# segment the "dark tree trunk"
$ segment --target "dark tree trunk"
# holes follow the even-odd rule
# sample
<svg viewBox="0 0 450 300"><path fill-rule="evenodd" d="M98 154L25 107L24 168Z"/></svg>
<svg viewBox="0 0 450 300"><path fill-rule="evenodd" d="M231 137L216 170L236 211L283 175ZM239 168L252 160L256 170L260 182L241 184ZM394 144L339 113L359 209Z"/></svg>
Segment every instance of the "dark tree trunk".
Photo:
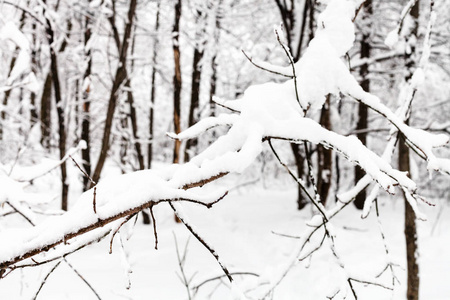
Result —
<svg viewBox="0 0 450 300"><path fill-rule="evenodd" d="M418 248L417 241L416 216L411 206L403 193L405 208L405 226L404 231L406 243L407 265L407 275L408 279L407 288L407 300L419 300L419 268L417 260L417 252ZM402 171L410 172L409 148L405 143L404 138L400 138L399 145L399 170Z"/></svg>
<svg viewBox="0 0 450 300"><path fill-rule="evenodd" d="M419 286L420 282L418 260L418 251L417 230L415 221L416 219L415 213L407 200L405 195L403 193L405 206L405 226L404 231L406 243L407 261L407 274L408 278L407 289L407 300L419 300ZM411 37L412 41L407 40L411 47L411 51L405 54L405 65L407 69L407 74L404 80L408 81L411 79L416 63L413 55L415 52L415 43L418 33L419 9L420 1L418 0L412 8L410 14L415 23L412 28ZM402 136L399 143L399 170L402 171L410 172L410 165L409 150ZM404 123L409 124L408 116Z"/></svg>
<svg viewBox="0 0 450 300"><path fill-rule="evenodd" d="M211 63L211 76L210 81L209 104L209 110L210 108L209 115L214 117L216 114L216 107L215 102L212 100L216 93L217 83L217 79L218 65L217 58L218 54L216 49L212 56ZM214 37L213 41L215 46L219 45L220 40L221 24L221 20L223 16L221 13L222 9L223 0L218 0L215 16L216 18L215 20ZM214 137L214 131L212 131Z"/></svg>
<svg viewBox="0 0 450 300"><path fill-rule="evenodd" d="M62 100L61 91L58 68L58 64L56 52L53 45L54 41L54 32L50 20L46 17L46 32L48 40L50 52L50 70L52 77L53 89L54 93L58 119L58 127L59 139L58 143L59 147L60 159L64 158L66 151L66 140L65 117ZM64 162L60 165L61 173L62 190L61 203L61 207L64 211L68 209L68 192L69 186L67 180L67 174L66 163Z"/></svg>
<svg viewBox="0 0 450 300"><path fill-rule="evenodd" d="M150 169L152 165L153 154L154 132L154 115L156 100L155 93L156 95L156 90L157 56L158 35L160 18L160 2L158 2L157 8L155 25L154 29L156 38L154 40L153 52L152 59L153 65L152 69L151 82L150 101L149 124L149 136L151 140L148 146L148 150L147 167Z"/></svg>
<svg viewBox="0 0 450 300"><path fill-rule="evenodd" d="M119 60L109 99L105 124L100 155L92 177L95 182L98 182L102 170L110 147L110 140L111 130L117 99L117 93L121 85L126 79L127 75L126 68L127 53L132 26L136 8L136 0L131 0L130 2L124 34L119 54ZM117 32L117 28L113 28L113 32Z"/></svg>
<svg viewBox="0 0 450 300"><path fill-rule="evenodd" d="M44 83L43 92L41 96L40 113L41 137L41 143L44 148L49 149L51 145L50 146L51 134L51 122L52 100L52 80L53 82L52 73L52 69L50 69L47 75ZM68 42L64 40L59 48L58 52L63 52ZM66 29L68 33L70 32L72 25L69 19Z"/></svg>
<svg viewBox="0 0 450 300"><path fill-rule="evenodd" d="M30 111L30 128L31 128L37 123L39 119L38 112L36 105L36 96L37 96L35 92L31 92L30 97L30 102L31 106ZM32 45L31 62L31 66L34 71L37 69L37 54L35 49L36 45L36 24L35 20L32 20Z"/></svg>
<svg viewBox="0 0 450 300"><path fill-rule="evenodd" d="M127 87L128 91L127 92L127 100L129 104L130 111L129 116L131 123L132 132L134 141L134 145L138 162L139 166L140 171L141 170L145 169L144 160L142 152L141 144L139 140L137 123L137 116L135 107L134 102L134 98L133 94L131 90L130 80L127 80L125 87Z"/></svg>
<svg viewBox="0 0 450 300"><path fill-rule="evenodd" d="M83 168L88 175L92 174L91 173L90 136L90 101L89 97L91 89L90 80L92 65L92 61L91 48L87 48L87 44L91 37L91 30L90 17L86 16L84 24L85 28L84 34L84 38L85 56L87 60L87 64L86 69L83 76L83 87L82 120L81 139L85 141L87 146L86 149L82 149ZM86 191L90 184L89 178L85 176L83 178L83 190ZM86 81L90 82L88 85Z"/></svg>
<svg viewBox="0 0 450 300"><path fill-rule="evenodd" d="M173 105L174 103L173 117L174 132L177 134L181 132L180 112L181 102L181 90L182 86L181 69L180 58L179 35L179 28L181 16L181 9L182 5L181 0L177 0L175 3L175 17L172 34L173 34L173 43L174 65L174 77L173 75L174 92ZM175 140L173 155L173 163L180 163L180 151L181 141Z"/></svg>
<svg viewBox="0 0 450 300"><path fill-rule="evenodd" d="M317 148L318 165L317 184L317 190L321 198L322 205L325 205L326 203L331 185L332 163L332 149L326 149L323 145L318 145ZM325 103L321 111L320 123L325 129L331 130L330 105L330 95L328 95Z"/></svg>
<svg viewBox="0 0 450 300"><path fill-rule="evenodd" d="M156 37L154 41L153 50L152 62L153 62L151 82L152 86L150 92L150 107L149 122L148 131L150 139L150 143L148 144L147 155L147 168L151 169L152 165L153 155L154 131L155 114L156 96L156 69L157 71L156 64L158 52L158 46L159 17L159 13L161 2L158 2L158 5L156 9L155 34Z"/></svg>
<svg viewBox="0 0 450 300"><path fill-rule="evenodd" d="M315 22L315 0L306 0L310 2L309 9L309 41L310 41L314 38Z"/></svg>
<svg viewBox="0 0 450 300"><path fill-rule="evenodd" d="M174 105L173 116L173 120L174 130L177 134L181 132L180 112L181 102L181 90L182 86L181 67L180 57L179 36L180 33L179 30L182 8L182 0L177 0L174 7L175 13L175 18L173 27L172 36L174 59L174 74L173 78L174 90L174 96L173 101ZM180 153L181 141L175 140L174 146L173 157L173 163L176 164L180 162ZM181 222L178 217L174 214L174 218L177 223Z"/></svg>
<svg viewBox="0 0 450 300"><path fill-rule="evenodd" d="M209 101L210 107L210 111L209 115L211 116L215 116L216 114L216 105L212 98L216 95L217 75L217 55L215 54L212 59L211 66L210 90Z"/></svg>
<svg viewBox="0 0 450 300"><path fill-rule="evenodd" d="M371 22L366 20L372 17L373 10L372 9L372 0L366 0L363 5L363 20L362 39L360 43L360 56L362 59L369 58L371 54L370 34L371 30ZM358 138L365 146L367 143L367 133L363 130L366 130L368 126L368 107L362 103L359 103L358 108L358 119L356 129ZM366 92L370 92L370 79L367 77L369 72L367 63L360 67L359 74L361 77L361 86ZM366 191L362 190L356 197L354 202L353 202L358 209L363 209L366 196ZM366 173L358 166L354 166L354 183L356 184Z"/></svg>
<svg viewBox="0 0 450 300"><path fill-rule="evenodd" d="M300 147L298 144L292 143L291 142L291 147L294 157L297 169L297 174L298 178L303 178L304 174L304 158L301 153L300 151ZM307 202L303 194L301 187L298 187L297 198L297 208L300 210L304 208L306 206Z"/></svg>
<svg viewBox="0 0 450 300"><path fill-rule="evenodd" d="M41 143L44 148L48 149L50 148L51 130L51 118L52 82L51 72L49 72L44 83L43 92L41 98L40 115L41 137Z"/></svg>
<svg viewBox="0 0 450 300"><path fill-rule="evenodd" d="M144 158L142 153L142 149L141 144L139 140L138 129L138 124L137 115L136 111L134 98L131 85L131 78L128 78L124 86L127 88L127 100L129 104L130 113L129 114L134 142L134 145L139 166L140 171L145 169ZM134 56L135 44L136 35L134 34L132 39L131 52L131 56ZM131 61L130 70L132 74L134 66L134 61ZM136 26L135 29L136 31Z"/></svg>
<svg viewBox="0 0 450 300"><path fill-rule="evenodd" d="M191 95L191 100L189 110L188 127L190 127L197 123L199 118L198 114L200 93L201 74L202 70L201 64L200 64L204 54L204 41L201 45L196 45L194 52L192 70ZM195 138L189 139L186 143L186 145L184 157L184 161L187 162L190 160L191 154L195 155L196 149L198 142L199 141ZM196 36L197 40L202 39L204 34L205 30L204 28L197 28L197 32ZM204 11L197 11L197 16L198 24L204 26L201 20L204 16Z"/></svg>

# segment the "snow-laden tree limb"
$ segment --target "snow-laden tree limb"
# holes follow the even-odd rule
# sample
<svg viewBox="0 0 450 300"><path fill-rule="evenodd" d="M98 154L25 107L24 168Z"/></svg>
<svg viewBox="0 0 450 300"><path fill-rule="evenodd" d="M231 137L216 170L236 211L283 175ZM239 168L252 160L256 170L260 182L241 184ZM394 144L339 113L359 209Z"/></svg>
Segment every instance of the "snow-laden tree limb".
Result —
<svg viewBox="0 0 450 300"><path fill-rule="evenodd" d="M0 266L3 275L6 269L19 262L49 250L58 245L68 243L71 239L101 227L107 227L110 223L133 214L158 203L170 201L185 201L195 203L209 207L224 196L225 191L218 191L212 194L206 194L199 191L188 191L184 189L200 186L223 175L217 173L211 174L205 171L196 178L200 179L201 175L208 175L200 180L191 180L189 176L183 181L175 181L179 185L174 187L174 182L170 180L171 175L175 175L174 170L164 170L160 172L146 170L103 180L97 186L97 214L92 209L93 189L82 194L73 208L68 212L60 216L51 217L35 227L28 229L14 229L2 231L0 235L1 244L9 246L1 249L0 254ZM178 168L185 169L185 165Z"/></svg>

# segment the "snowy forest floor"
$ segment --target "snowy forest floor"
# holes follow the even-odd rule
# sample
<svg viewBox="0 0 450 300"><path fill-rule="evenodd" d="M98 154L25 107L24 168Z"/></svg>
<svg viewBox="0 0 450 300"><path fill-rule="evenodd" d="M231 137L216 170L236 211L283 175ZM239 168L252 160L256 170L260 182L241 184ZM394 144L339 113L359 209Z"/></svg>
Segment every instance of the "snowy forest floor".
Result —
<svg viewBox="0 0 450 300"><path fill-rule="evenodd" d="M214 246L222 260L231 272L272 273L286 261L295 247L297 240L274 233L296 236L301 234L312 214L310 207L300 211L295 208L296 189L265 189L253 186L246 186L232 191L227 197L210 210L191 204L184 205L191 221L210 244ZM152 226L144 226L139 218L129 240L124 242L126 255L131 266L131 289L126 289L127 282L119 236L114 241L113 254L109 254L109 237L66 258L93 287L102 299L189 299L186 290L179 277L180 273L175 245L175 236L182 256L190 234L183 225L175 223L173 213L168 205L164 203L155 207L159 241L158 250L154 250L154 238ZM421 300L450 299L450 256L448 250L450 243L450 207L446 201L439 201L435 208L422 208L429 218L427 222L418 221L419 236L420 290ZM360 217L360 212L349 206L331 222L337 235L336 248L349 271L359 273L371 278L382 271L386 263L386 256L374 210L364 221ZM275 291L273 299L324 299L328 296L332 296L340 284L339 276L340 270L326 242L323 247L313 255L311 260L302 262L294 268ZM394 269L402 285L397 284L394 292L379 287L353 283L359 299L405 299L406 281L406 264L403 228L403 200L399 197L382 199L380 207L381 218L392 259L401 266ZM61 264L50 276L37 299L98 299L66 264ZM39 287L41 280L54 265L50 264L42 268L17 270L0 282L0 299L32 299ZM222 275L221 271L213 257L194 237L189 237L185 264L185 274L188 279L193 278L191 288L209 278ZM226 279L206 283L198 291L194 299L232 299ZM240 290L244 291L263 279L250 275L235 275L234 279ZM28 226L15 216L0 219L0 228L11 225ZM380 278L388 285L392 280L388 271ZM126 227L121 236L125 239L133 224Z"/></svg>

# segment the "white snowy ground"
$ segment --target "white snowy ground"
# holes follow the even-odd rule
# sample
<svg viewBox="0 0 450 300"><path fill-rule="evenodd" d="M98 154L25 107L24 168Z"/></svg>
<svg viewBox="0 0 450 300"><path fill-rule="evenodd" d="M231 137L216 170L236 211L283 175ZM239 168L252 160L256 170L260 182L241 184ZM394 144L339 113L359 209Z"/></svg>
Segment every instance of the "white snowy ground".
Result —
<svg viewBox="0 0 450 300"><path fill-rule="evenodd" d="M272 231L290 235L300 235L311 215L311 210L296 211L294 190L268 190L258 187L245 187L231 192L225 199L210 210L190 204L183 205L191 220L209 243L215 246L218 253L231 272L252 272L257 273L278 268L289 256L297 240L273 234ZM155 208L159 239L159 249L155 250L152 228L138 222L131 237L125 244L132 270L130 290L125 289L127 282L121 257L122 253L117 236L114 245L113 254L109 255L109 239L93 245L67 257L69 261L95 289L102 299L188 299L186 290L178 277L180 273L174 242L175 235L182 255L189 234L182 224L175 224L169 205L161 204ZM421 299L450 299L450 255L448 251L450 244L450 206L440 201L435 208L423 208L429 218L427 222L418 222L419 228ZM332 223L337 234L336 247L347 268L369 276L379 273L383 268L386 258L374 212L365 220L361 220L357 210L349 206ZM339 270L326 243L323 248L314 254L311 261L301 263L294 268L275 291L273 299L324 299L333 295L338 281ZM38 299L98 299L75 274L63 262L50 276ZM400 199L383 199L384 204L380 209L383 224L393 258L404 268L406 264L403 233L403 206ZM38 269L17 270L0 282L0 299L32 299L42 279L53 265ZM192 236L188 245L185 267L188 279L194 275L192 287L205 280L222 274L215 260ZM401 282L393 292L382 288L353 283L359 299L405 299L405 270L396 267L396 274ZM226 281L215 280L202 286L194 299L232 299ZM238 287L244 290L258 282L256 276L234 276ZM387 273L382 277L387 285L391 280ZM4 229L7 220L3 219L1 224Z"/></svg>

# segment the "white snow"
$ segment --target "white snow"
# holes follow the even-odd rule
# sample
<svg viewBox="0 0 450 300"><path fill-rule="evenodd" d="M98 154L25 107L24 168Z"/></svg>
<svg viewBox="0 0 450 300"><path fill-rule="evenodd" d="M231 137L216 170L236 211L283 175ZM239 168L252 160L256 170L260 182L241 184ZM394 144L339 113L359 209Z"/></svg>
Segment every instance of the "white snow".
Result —
<svg viewBox="0 0 450 300"><path fill-rule="evenodd" d="M31 71L30 65L31 61L30 52L31 52L29 42L25 36L17 27L13 22L7 22L0 30L0 40L9 40L13 42L16 46L20 48L19 54L18 54L13 68L7 80L7 85L12 85L19 77L21 75Z"/></svg>

